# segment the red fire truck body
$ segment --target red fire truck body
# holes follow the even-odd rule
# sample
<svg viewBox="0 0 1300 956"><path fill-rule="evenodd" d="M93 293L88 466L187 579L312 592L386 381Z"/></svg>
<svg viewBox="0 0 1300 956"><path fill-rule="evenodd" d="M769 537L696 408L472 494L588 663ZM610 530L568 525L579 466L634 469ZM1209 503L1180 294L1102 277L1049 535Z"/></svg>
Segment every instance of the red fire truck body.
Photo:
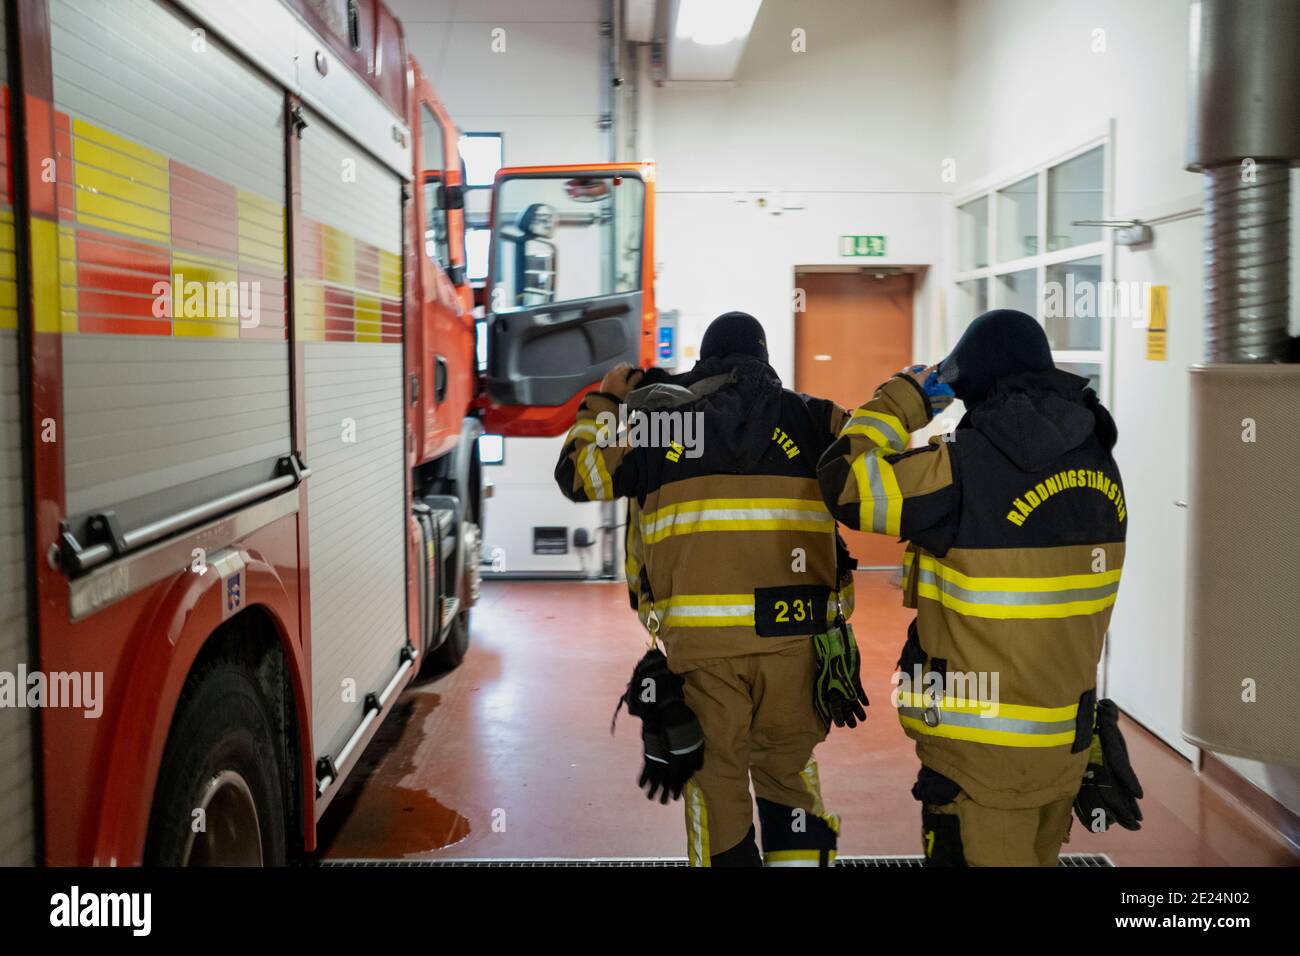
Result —
<svg viewBox="0 0 1300 956"><path fill-rule="evenodd" d="M491 266L486 289L487 369L477 361L473 289L465 276L464 195L457 129L405 47L401 25L378 0L14 0L0 40L6 67L0 290L0 581L0 863L98 864L274 862L316 845L316 824L404 687L426 663L454 667L467 648L469 610L477 594L482 497L476 439L480 434L555 435L569 424L582 394L619 360L649 365L653 355L653 167L642 163L501 170L493 193Z"/></svg>

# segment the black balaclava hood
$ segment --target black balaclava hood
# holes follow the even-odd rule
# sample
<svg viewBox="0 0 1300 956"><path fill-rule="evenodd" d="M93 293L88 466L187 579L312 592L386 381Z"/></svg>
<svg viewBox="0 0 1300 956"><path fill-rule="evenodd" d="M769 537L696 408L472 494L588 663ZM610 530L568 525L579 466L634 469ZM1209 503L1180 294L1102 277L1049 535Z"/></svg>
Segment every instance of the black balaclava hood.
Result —
<svg viewBox="0 0 1300 956"><path fill-rule="evenodd" d="M1041 325L1032 317L1022 312L1008 309L998 309L984 312L968 326L950 355L939 364L939 379L952 387L957 397L969 407L983 401L998 380L1007 376L1029 372L1042 372L1054 369L1049 342Z"/></svg>
<svg viewBox="0 0 1300 956"><path fill-rule="evenodd" d="M753 316L743 312L733 311L718 316L711 322L702 339L699 355L701 360L720 358L730 355L747 355L768 363L769 357L763 327Z"/></svg>

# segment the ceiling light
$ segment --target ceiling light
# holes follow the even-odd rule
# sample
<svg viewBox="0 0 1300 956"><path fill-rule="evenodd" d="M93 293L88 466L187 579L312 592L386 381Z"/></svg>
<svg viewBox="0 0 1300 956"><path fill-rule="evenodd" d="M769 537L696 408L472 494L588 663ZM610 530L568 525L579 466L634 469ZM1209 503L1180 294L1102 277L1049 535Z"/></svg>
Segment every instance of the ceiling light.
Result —
<svg viewBox="0 0 1300 956"><path fill-rule="evenodd" d="M701 45L712 46L723 45L744 37L749 33L762 0L681 0L678 10L676 28L676 37L689 40Z"/></svg>
<svg viewBox="0 0 1300 956"><path fill-rule="evenodd" d="M814 356L814 360L824 362L833 360L831 354L817 354Z"/></svg>

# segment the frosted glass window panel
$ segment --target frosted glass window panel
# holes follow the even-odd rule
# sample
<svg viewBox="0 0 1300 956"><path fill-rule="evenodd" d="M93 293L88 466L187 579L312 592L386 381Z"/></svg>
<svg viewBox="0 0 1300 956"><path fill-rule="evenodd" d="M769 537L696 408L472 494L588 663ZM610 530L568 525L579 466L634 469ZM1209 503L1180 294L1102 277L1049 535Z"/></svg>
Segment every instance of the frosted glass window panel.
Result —
<svg viewBox="0 0 1300 956"><path fill-rule="evenodd" d="M1110 314L1109 292L1102 284L1102 261L1100 255L1090 258L1047 266L1042 306L1042 318L1051 347L1055 350L1073 350L1092 351L1102 349L1102 317Z"/></svg>
<svg viewBox="0 0 1300 956"><path fill-rule="evenodd" d="M1101 146L1048 169L1047 205L1049 242L1048 252L1102 240L1102 228L1098 226L1076 226L1071 223L1081 220L1101 220L1104 216L1105 149Z"/></svg>
<svg viewBox="0 0 1300 956"><path fill-rule="evenodd" d="M952 312L958 329L964 329L976 317L988 310L988 279L981 278L957 283L957 291Z"/></svg>
<svg viewBox="0 0 1300 956"><path fill-rule="evenodd" d="M998 261L1005 262L1035 255L1039 252L1038 221L1038 178L1035 174L997 192L998 237L997 246Z"/></svg>
<svg viewBox="0 0 1300 956"><path fill-rule="evenodd" d="M998 276L996 280L998 284L998 308L1013 309L1021 311L1035 317L1039 316L1039 308L1036 269L1030 269Z"/></svg>
<svg viewBox="0 0 1300 956"><path fill-rule="evenodd" d="M959 267L962 271L986 267L989 263L988 246L988 197L984 196L958 208L959 254Z"/></svg>

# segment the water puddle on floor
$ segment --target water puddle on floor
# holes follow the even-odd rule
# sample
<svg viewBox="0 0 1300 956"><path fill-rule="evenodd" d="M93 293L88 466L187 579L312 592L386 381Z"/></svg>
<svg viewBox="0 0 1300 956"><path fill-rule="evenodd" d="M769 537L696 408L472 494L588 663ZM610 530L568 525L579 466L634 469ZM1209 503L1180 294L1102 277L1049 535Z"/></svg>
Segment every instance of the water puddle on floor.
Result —
<svg viewBox="0 0 1300 956"><path fill-rule="evenodd" d="M400 786L413 769L412 758L421 741L425 718L439 705L439 695L431 693L405 694L381 726L347 781L318 824L318 858L402 858L426 854L461 842L471 831L468 818L444 805L426 791Z"/></svg>

